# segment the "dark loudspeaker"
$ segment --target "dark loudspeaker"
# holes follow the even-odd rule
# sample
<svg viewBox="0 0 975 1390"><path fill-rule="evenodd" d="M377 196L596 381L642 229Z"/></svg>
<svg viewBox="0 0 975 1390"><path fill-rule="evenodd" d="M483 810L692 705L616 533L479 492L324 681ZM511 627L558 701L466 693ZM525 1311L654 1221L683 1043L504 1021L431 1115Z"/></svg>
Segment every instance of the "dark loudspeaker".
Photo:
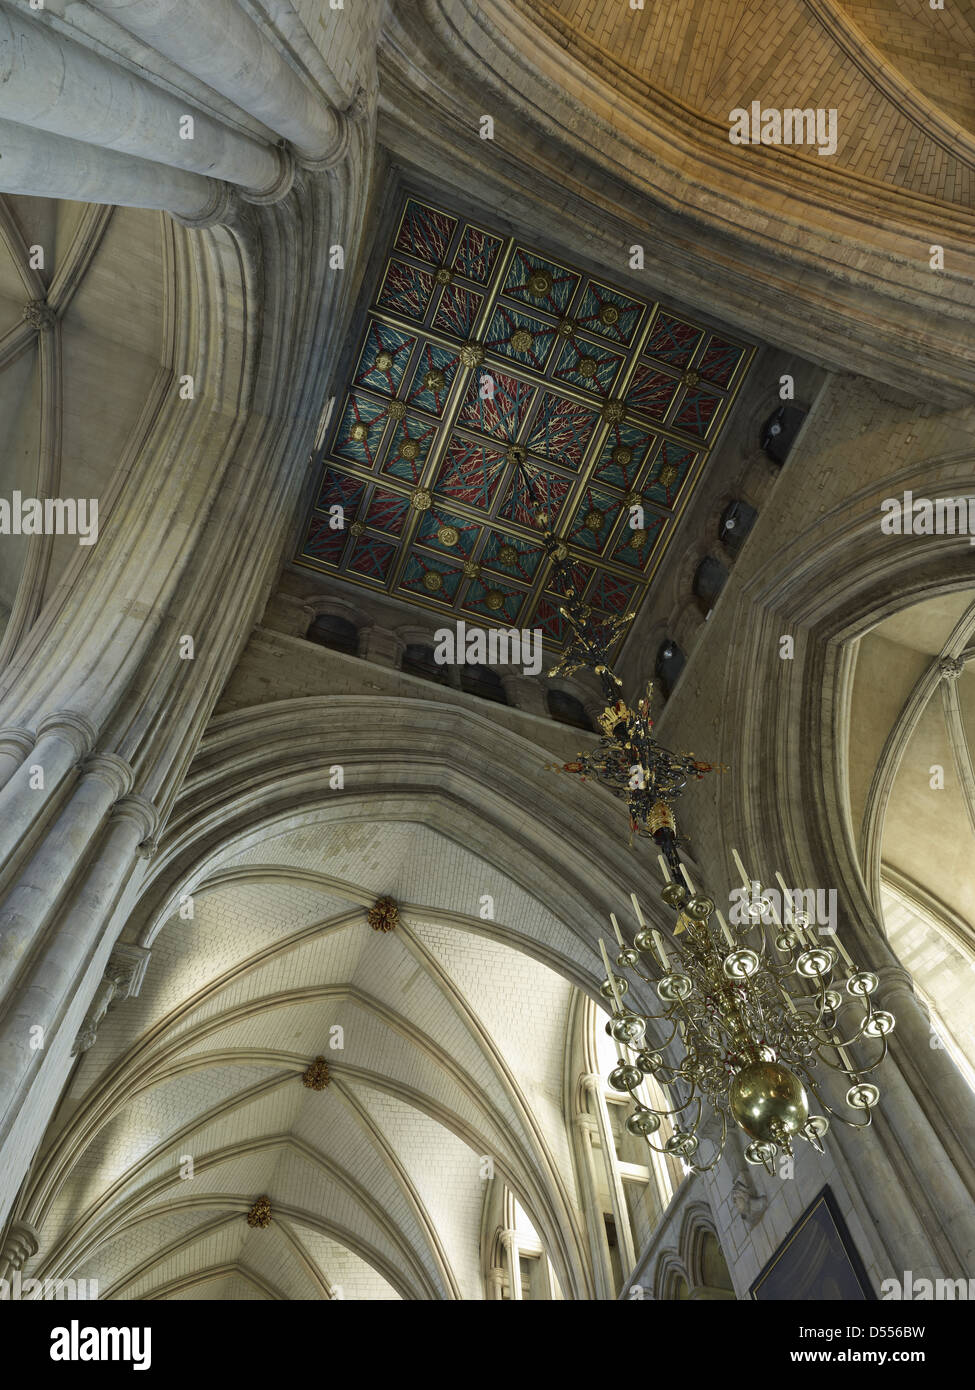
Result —
<svg viewBox="0 0 975 1390"><path fill-rule="evenodd" d="M761 435L761 446L768 457L781 466L785 461L807 413L794 405L783 405L776 410L764 424Z"/></svg>

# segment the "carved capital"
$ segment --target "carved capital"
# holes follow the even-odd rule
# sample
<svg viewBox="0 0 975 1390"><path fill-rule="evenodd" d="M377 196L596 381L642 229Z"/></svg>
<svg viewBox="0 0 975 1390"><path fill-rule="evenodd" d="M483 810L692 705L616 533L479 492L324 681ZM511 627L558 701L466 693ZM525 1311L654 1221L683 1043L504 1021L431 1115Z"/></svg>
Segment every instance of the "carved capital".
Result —
<svg viewBox="0 0 975 1390"><path fill-rule="evenodd" d="M156 808L150 800L138 794L130 794L122 797L115 804L111 813L111 818L130 821L136 826L141 843L152 842L151 837L157 828L159 817ZM142 854L142 843L138 848Z"/></svg>
<svg viewBox="0 0 975 1390"><path fill-rule="evenodd" d="M130 765L118 755L110 753L100 753L89 758L82 764L82 772L87 777L93 777L102 781L110 788L116 798L125 797L133 783L134 775Z"/></svg>
<svg viewBox="0 0 975 1390"><path fill-rule="evenodd" d="M278 159L279 171L275 181L267 190L239 190L241 198L246 202L261 206L272 205L281 201L291 192L294 184L296 169L294 156L285 144L280 144L275 151Z"/></svg>
<svg viewBox="0 0 975 1390"><path fill-rule="evenodd" d="M238 208L238 201L234 189L228 184L215 179L210 181L212 185L212 196L207 205L197 215L189 216L174 213L170 214L175 221L191 229L202 230L233 221Z"/></svg>
<svg viewBox="0 0 975 1390"><path fill-rule="evenodd" d="M95 726L83 715L74 711L62 710L53 712L40 720L36 728L37 739L48 736L58 737L70 742L73 746L79 759L86 757L93 747L97 734Z"/></svg>
<svg viewBox="0 0 975 1390"><path fill-rule="evenodd" d="M11 726L0 730L0 754L5 754L12 757L26 758L33 749L35 742L35 737L32 731L22 726Z"/></svg>

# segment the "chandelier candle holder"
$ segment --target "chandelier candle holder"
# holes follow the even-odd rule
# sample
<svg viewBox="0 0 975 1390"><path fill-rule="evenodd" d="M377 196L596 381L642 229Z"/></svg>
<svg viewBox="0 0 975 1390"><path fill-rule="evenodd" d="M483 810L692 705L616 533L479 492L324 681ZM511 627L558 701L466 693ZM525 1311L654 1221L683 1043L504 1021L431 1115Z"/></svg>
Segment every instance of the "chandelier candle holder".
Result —
<svg viewBox="0 0 975 1390"><path fill-rule="evenodd" d="M778 920L772 895L748 875L736 850L731 853L750 898L742 925L733 930L710 897L695 887L681 858L673 803L690 782L722 768L664 748L654 736L651 714L652 683L630 708L612 664L613 653L634 614L612 616L594 612L577 591L568 543L553 532L537 468L525 459L518 466L524 493L534 501L534 523L544 534L544 550L552 569L547 586L563 594L564 641L560 659L549 675L569 676L583 667L595 673L607 704L598 720L601 735L595 748L553 769L593 780L626 804L631 836L655 842L664 881L661 898L677 918L669 933L647 925L635 894L630 895L639 931L628 945L615 914L611 914L618 968L631 970L654 988L664 1008L660 1014L640 1014L624 1006L629 981L614 973L604 941L599 942L606 973L600 992L614 1008L607 1030L616 1042L620 1063L609 1075L610 1086L635 1100L625 1127L659 1152L677 1155L698 1173L718 1164L732 1126L749 1136L745 1159L772 1172L779 1149L790 1155L797 1136L822 1153L830 1115L858 1130L869 1126L880 1092L867 1077L885 1061L894 1015L872 1007L878 976L856 966L835 932L828 947L819 940L806 914L798 910L779 873L785 921ZM822 1096L819 1083L832 1072L846 1079L846 1104L858 1119L838 1113ZM637 1092L649 1076L671 1094L673 1108L659 1111L644 1104ZM715 1152L705 1164L697 1158L703 1126L715 1114L721 1124ZM865 1066L855 1066L847 1049L860 1044L878 1052ZM652 1141L666 1117L674 1129L661 1148ZM648 1022L659 1025L659 1043L650 1047L645 1036ZM826 1114L810 1114L810 1094ZM846 1021L857 1004L857 1018Z"/></svg>
<svg viewBox="0 0 975 1390"><path fill-rule="evenodd" d="M611 918L617 945L616 964L651 984L664 1007L662 1013L642 1014L625 1007L628 979L614 973L604 941L599 942L606 973L600 992L614 1006L607 1030L617 1043L620 1061L609 1077L611 1087L632 1097L636 1107L625 1122L629 1133L643 1137L655 1151L680 1156L695 1173L709 1171L720 1159L732 1124L749 1136L744 1158L774 1173L774 1158L780 1149L791 1156L797 1136L821 1152L829 1121L824 1114L810 1114L810 1094L828 1114L857 1129L870 1125L880 1091L867 1077L884 1062L894 1016L872 1007L877 975L857 968L834 933L835 948L819 942L806 915L788 908L780 922L772 896L762 889L744 907L748 921L735 933L711 898L696 889L684 864L679 866L683 884L675 880L662 854L663 901L677 916L669 933L647 926L636 895L630 895L639 930L628 946L614 914ZM720 1119L720 1137L708 1162L690 1161L698 1152L705 1105ZM832 1072L847 1079L846 1104L859 1119L835 1111L821 1093L822 1078ZM673 1109L651 1109L637 1094L647 1076L672 1092ZM854 1066L847 1049L859 1043L876 1048L876 1056L864 1066ZM662 1147L652 1141L666 1117L674 1130ZM645 1037L648 1022L658 1023L660 1041L652 1048ZM735 860L747 888L753 885L735 851ZM671 1061L664 1059L672 1048L679 1054ZM846 1023L854 1007L858 1017Z"/></svg>

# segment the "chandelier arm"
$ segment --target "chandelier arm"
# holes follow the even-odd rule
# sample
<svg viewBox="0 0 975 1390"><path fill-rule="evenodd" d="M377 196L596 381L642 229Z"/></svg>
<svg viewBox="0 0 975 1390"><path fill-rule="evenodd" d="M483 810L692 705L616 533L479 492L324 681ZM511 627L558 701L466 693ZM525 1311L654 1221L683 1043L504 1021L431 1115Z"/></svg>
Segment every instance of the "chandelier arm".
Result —
<svg viewBox="0 0 975 1390"><path fill-rule="evenodd" d="M723 1109L718 1108L718 1112L720 1116L722 1129L721 1138L717 1145L715 1154L710 1163L706 1165L692 1165L692 1171L699 1175L710 1171L721 1161L728 1134L727 1118Z"/></svg>

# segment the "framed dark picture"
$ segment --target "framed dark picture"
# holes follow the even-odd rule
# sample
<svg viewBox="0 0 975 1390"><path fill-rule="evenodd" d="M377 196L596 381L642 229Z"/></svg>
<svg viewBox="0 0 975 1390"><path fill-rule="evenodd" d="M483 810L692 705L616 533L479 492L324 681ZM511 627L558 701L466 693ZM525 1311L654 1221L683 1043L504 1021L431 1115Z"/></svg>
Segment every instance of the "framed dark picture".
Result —
<svg viewBox="0 0 975 1390"><path fill-rule="evenodd" d="M864 1267L830 1191L827 1186L813 1201L769 1261L749 1290L752 1300L761 1301L875 1301Z"/></svg>

